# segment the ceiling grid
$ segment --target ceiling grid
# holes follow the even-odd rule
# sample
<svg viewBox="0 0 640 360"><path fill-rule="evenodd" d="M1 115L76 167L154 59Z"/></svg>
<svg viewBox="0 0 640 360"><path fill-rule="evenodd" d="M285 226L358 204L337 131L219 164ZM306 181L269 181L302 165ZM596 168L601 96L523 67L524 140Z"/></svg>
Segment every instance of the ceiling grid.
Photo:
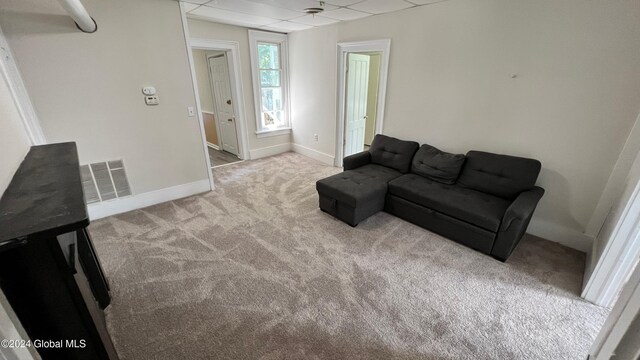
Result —
<svg viewBox="0 0 640 360"><path fill-rule="evenodd" d="M287 33L331 24L343 21L353 20L439 2L444 0L327 0L323 1L305 0L182 0L188 16L193 18L247 27ZM324 11L314 15L308 14L304 9L321 7Z"/></svg>

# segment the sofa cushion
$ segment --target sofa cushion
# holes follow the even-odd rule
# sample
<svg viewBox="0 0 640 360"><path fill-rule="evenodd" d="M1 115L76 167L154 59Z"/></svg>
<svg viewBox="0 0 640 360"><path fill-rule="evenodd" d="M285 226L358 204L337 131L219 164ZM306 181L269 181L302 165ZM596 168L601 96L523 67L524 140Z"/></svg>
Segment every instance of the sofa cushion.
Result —
<svg viewBox="0 0 640 360"><path fill-rule="evenodd" d="M521 192L532 189L535 184L541 168L541 164L538 160L490 153L477 151L469 151L466 157L466 161L457 183L462 186L511 200L515 199Z"/></svg>
<svg viewBox="0 0 640 360"><path fill-rule="evenodd" d="M493 232L497 232L504 214L511 202L501 198L456 185L443 184L415 174L406 174L389 182L388 193L466 222Z"/></svg>
<svg viewBox="0 0 640 360"><path fill-rule="evenodd" d="M398 171L382 166L374 164L368 164L353 170L349 170L320 180L316 182L316 189L321 194L332 198L353 207L366 203L373 200L377 197L385 198L387 190L387 182L402 175Z"/></svg>
<svg viewBox="0 0 640 360"><path fill-rule="evenodd" d="M402 173L407 173L410 169L412 159L419 146L418 142L400 140L395 138L379 134L375 136L369 150L371 157L371 163L388 167L396 170Z"/></svg>
<svg viewBox="0 0 640 360"><path fill-rule="evenodd" d="M454 184L459 175L465 160L465 155L461 154L455 154L444 152L432 146L426 144L421 146L413 158L411 172L428 178L432 180L446 184Z"/></svg>

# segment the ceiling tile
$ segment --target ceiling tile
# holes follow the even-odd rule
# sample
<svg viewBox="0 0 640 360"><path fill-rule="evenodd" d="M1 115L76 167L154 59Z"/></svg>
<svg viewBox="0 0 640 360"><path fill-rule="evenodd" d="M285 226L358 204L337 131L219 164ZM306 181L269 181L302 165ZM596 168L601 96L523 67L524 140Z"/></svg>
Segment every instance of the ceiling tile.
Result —
<svg viewBox="0 0 640 360"><path fill-rule="evenodd" d="M340 6L347 6L360 2L364 1L362 0L326 0L326 3L333 5Z"/></svg>
<svg viewBox="0 0 640 360"><path fill-rule="evenodd" d="M190 12L191 13L188 14L218 22L243 26L256 27L273 24L279 22L279 20L266 17L251 15L220 9L214 8L204 5Z"/></svg>
<svg viewBox="0 0 640 360"><path fill-rule="evenodd" d="M337 20L331 19L317 15L313 16L314 15L307 15L302 17L291 20L292 22L299 23L307 25L316 26L321 26L331 24L339 21Z"/></svg>
<svg viewBox="0 0 640 360"><path fill-rule="evenodd" d="M419 5L425 5L440 2L444 0L406 0L414 4Z"/></svg>
<svg viewBox="0 0 640 360"><path fill-rule="evenodd" d="M287 21L283 21L283 22L278 23L267 26L261 27L262 28L269 30L271 30L283 32L287 32L303 30L312 28L313 26L296 23Z"/></svg>
<svg viewBox="0 0 640 360"><path fill-rule="evenodd" d="M301 12L306 8L313 7L320 7L320 1L308 0L248 0L253 2L265 4L273 6ZM338 7L328 4L322 7L326 10L330 10L335 9Z"/></svg>
<svg viewBox="0 0 640 360"><path fill-rule="evenodd" d="M201 5L209 2L212 0L185 0L182 2L196 4Z"/></svg>
<svg viewBox="0 0 640 360"><path fill-rule="evenodd" d="M286 30L272 27L270 26L262 26L264 27L260 27L257 29L272 32L283 33L287 34L291 32L291 31Z"/></svg>
<svg viewBox="0 0 640 360"><path fill-rule="evenodd" d="M183 6L185 12L189 12L199 7L201 5L195 4L185 2L184 1Z"/></svg>
<svg viewBox="0 0 640 360"><path fill-rule="evenodd" d="M272 18L282 20L287 20L304 15L300 12L276 7L252 1L242 0L213 0L207 4L207 6L227 10L248 14Z"/></svg>
<svg viewBox="0 0 640 360"><path fill-rule="evenodd" d="M414 4L407 2L403 0L368 0L355 4L349 7L349 8L370 13L375 14L380 14L399 10L415 6Z"/></svg>
<svg viewBox="0 0 640 360"><path fill-rule="evenodd" d="M365 17L371 15L371 14L345 8L341 8L333 10L322 12L322 16L327 18L339 20L344 21L357 19Z"/></svg>
<svg viewBox="0 0 640 360"><path fill-rule="evenodd" d="M439 2L445 0L327 0L323 7L325 11L315 16L303 13L305 8L314 7L320 7L320 1L314 0L179 0L184 2L184 7L190 17L216 22L248 27L254 27L266 29L273 31L288 32L303 30L313 27L332 24L342 21L348 21L367 17L373 14L381 14L423 5Z"/></svg>

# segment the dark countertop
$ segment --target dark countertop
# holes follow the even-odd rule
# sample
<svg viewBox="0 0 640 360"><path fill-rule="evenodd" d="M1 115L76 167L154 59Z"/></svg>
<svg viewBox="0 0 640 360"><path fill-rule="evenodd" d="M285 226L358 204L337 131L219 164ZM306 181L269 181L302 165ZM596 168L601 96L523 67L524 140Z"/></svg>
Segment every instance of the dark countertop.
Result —
<svg viewBox="0 0 640 360"><path fill-rule="evenodd" d="M88 226L89 219L85 202L80 173L76 144L72 142L51 144L30 147L31 148L16 172L11 182L0 200L0 244L11 239L25 238L30 239L54 236Z"/></svg>

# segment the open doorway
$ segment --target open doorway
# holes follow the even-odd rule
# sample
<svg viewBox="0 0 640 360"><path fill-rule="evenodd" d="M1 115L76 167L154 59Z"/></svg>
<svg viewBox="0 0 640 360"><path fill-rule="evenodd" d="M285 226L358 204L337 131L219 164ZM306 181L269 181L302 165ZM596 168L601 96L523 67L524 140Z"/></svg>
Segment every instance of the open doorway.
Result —
<svg viewBox="0 0 640 360"><path fill-rule="evenodd" d="M229 73L228 56L226 51L201 49L193 49L193 55L196 78L198 85L198 94L200 101L201 112L210 161L213 168L241 161L238 136L234 106L235 101L231 89L231 78Z"/></svg>
<svg viewBox="0 0 640 360"><path fill-rule="evenodd" d="M376 133L375 125L377 116L378 94L380 67L381 52L371 52L367 53L347 53L347 73L345 107L345 129L344 156L348 156L368 149Z"/></svg>
<svg viewBox="0 0 640 360"><path fill-rule="evenodd" d="M342 166L342 158L368 149L375 135L383 132L382 131L387 74L390 44L390 40L377 40L364 42L339 44L339 66L338 119L336 151L336 166Z"/></svg>

